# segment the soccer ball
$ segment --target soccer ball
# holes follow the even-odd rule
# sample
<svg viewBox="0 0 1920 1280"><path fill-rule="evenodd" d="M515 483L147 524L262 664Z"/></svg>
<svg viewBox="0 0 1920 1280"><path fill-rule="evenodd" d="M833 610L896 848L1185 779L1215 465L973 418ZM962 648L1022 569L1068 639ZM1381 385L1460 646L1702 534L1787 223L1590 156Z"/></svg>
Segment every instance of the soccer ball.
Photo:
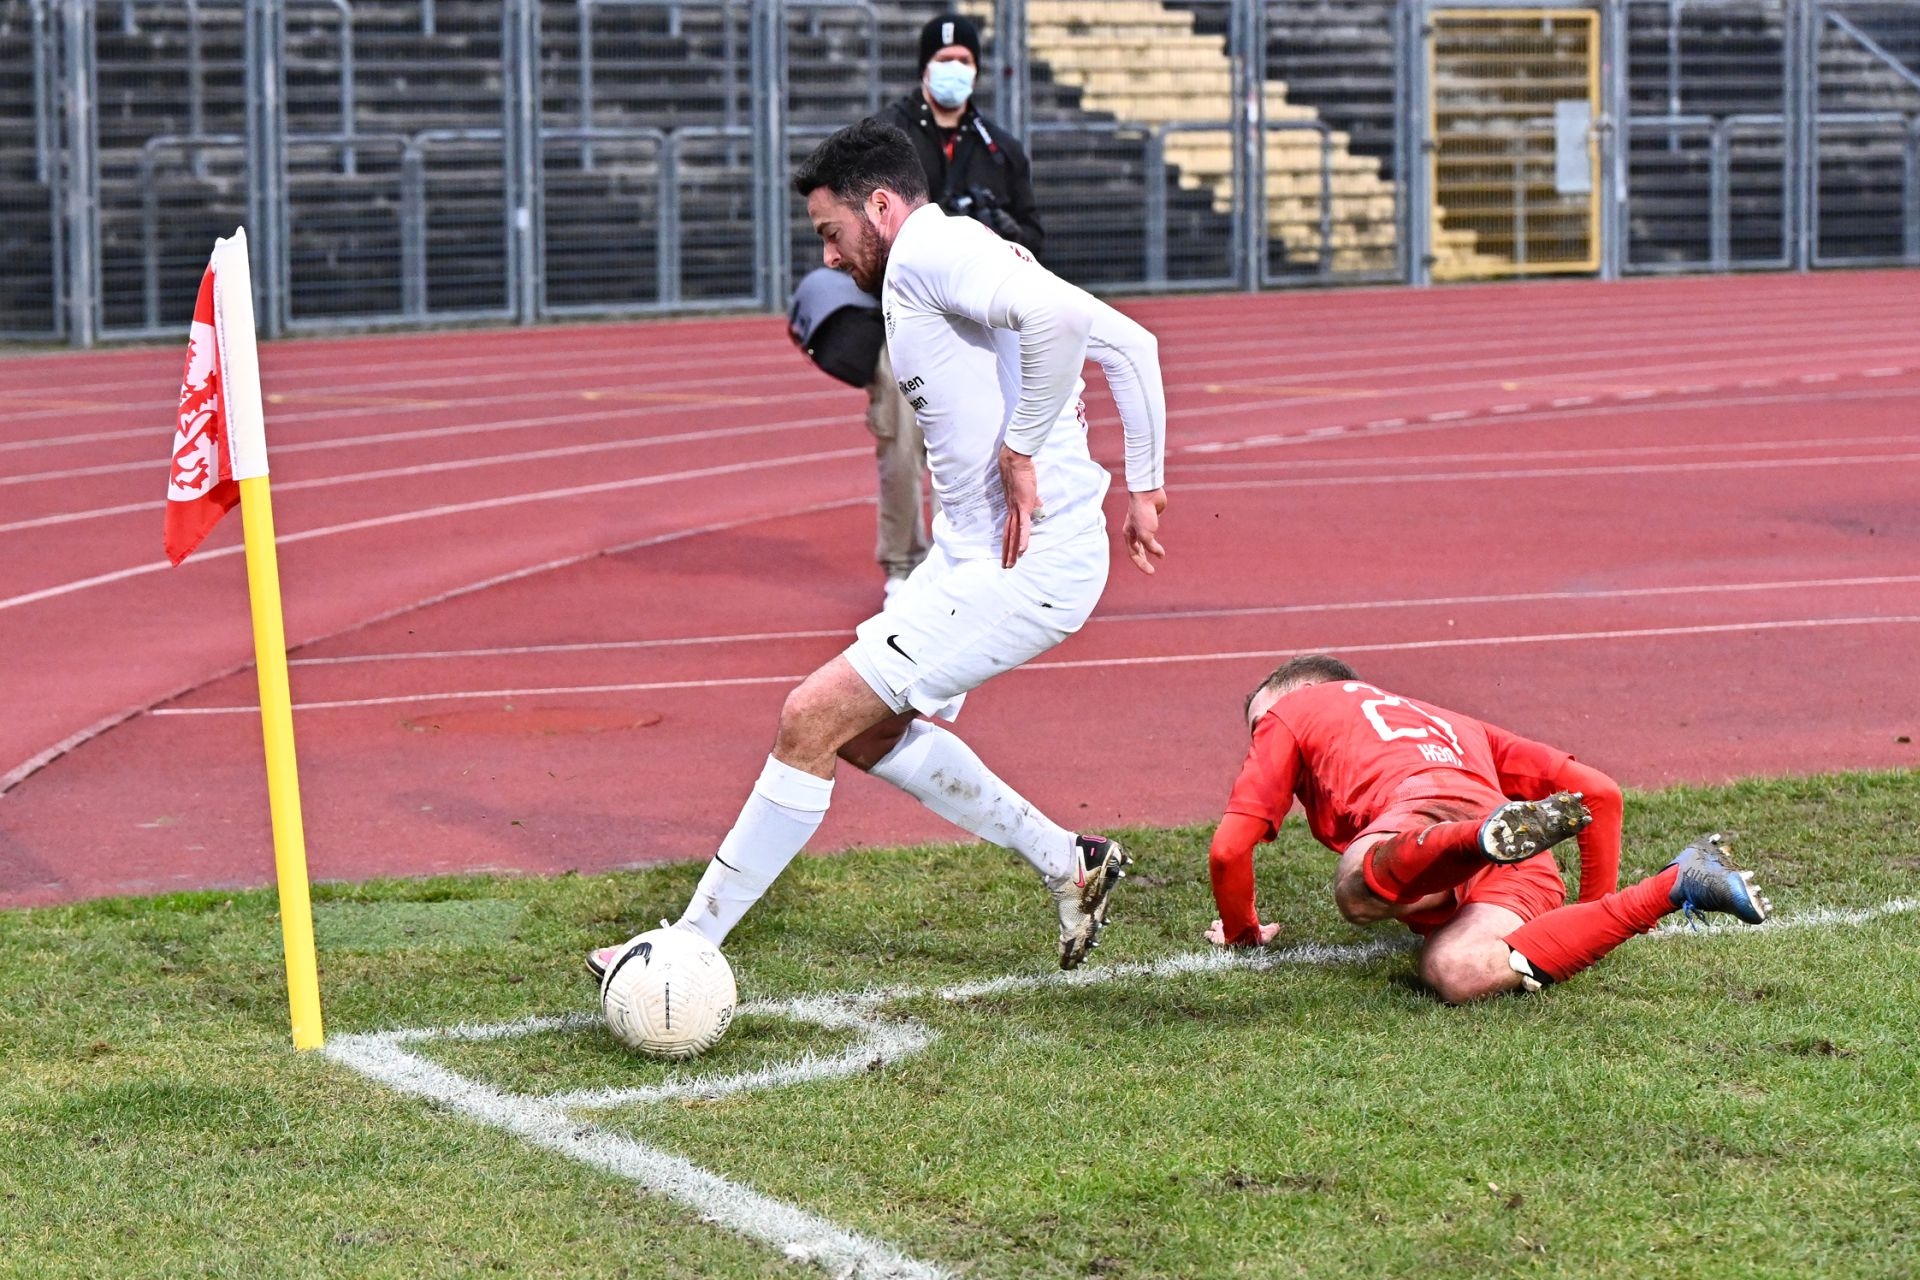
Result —
<svg viewBox="0 0 1920 1280"><path fill-rule="evenodd" d="M601 1006L606 1021L616 1038L630 1048L647 1055L666 1058L687 1058L703 1052L719 1041L731 1023L737 999L736 984L728 962L716 947L694 932L674 927L663 927L638 935L621 948L609 963L601 983Z"/></svg>

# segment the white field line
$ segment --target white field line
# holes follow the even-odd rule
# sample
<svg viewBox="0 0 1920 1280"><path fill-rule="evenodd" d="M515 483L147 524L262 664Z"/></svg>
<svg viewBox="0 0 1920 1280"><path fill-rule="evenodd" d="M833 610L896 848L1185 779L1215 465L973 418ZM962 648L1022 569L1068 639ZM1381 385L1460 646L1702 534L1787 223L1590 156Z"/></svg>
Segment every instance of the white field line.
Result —
<svg viewBox="0 0 1920 1280"><path fill-rule="evenodd" d="M1780 580L1736 583L1701 583L1655 587L1444 596L1137 612L1095 615L1089 623L1109 625L1288 615L1309 615L1435 607L1573 602L1608 602L1627 599L1673 597L1695 598L1706 595L1891 586L1920 584L1920 574L1821 579ZM470 660L476 658L623 651L763 642L783 642L850 636L850 627L835 628L441 650L421 650L289 659L292 666L333 666L400 661Z"/></svg>
<svg viewBox="0 0 1920 1280"><path fill-rule="evenodd" d="M492 1041L556 1032L593 1032L600 1022L592 1013L538 1016L508 1023L413 1029L336 1036L326 1047L327 1056L394 1090L438 1103L468 1118L626 1179L694 1210L706 1221L780 1250L788 1260L810 1263L839 1277L943 1277L944 1270L694 1165L688 1160L571 1116L571 1111L614 1109L689 1097L710 1098L844 1078L904 1060L932 1046L939 1034L911 1017L881 1017L882 1006L927 999L956 1004L1022 991L1074 988L1195 974L1363 964L1416 948L1417 940L1403 933L1355 944L1304 944L1258 952L1203 951L1179 954L1160 961L1006 976L937 988L886 988L744 1004L742 1015L777 1017L860 1034L862 1039L836 1055L807 1054L784 1064L717 1076L672 1079L659 1085L566 1092L541 1097L503 1092L447 1069L404 1047L437 1040ZM1872 908L1827 908L1777 917L1765 925L1664 926L1650 936L1663 940L1723 934L1760 935L1787 929L1857 925L1920 909L1920 899L1894 899Z"/></svg>
<svg viewBox="0 0 1920 1280"><path fill-rule="evenodd" d="M276 543L281 546L375 528L528 504L604 494L684 481L871 455L869 447L852 448L772 458L560 488L544 488L465 502L423 508L278 535ZM0 599L0 612L139 576L167 570L171 565L164 559ZM203 563L244 552L242 544L197 551L191 563Z"/></svg>
<svg viewBox="0 0 1920 1280"><path fill-rule="evenodd" d="M858 1032L858 1039L838 1053L826 1056L808 1052L789 1063L745 1072L699 1078L672 1078L660 1084L630 1088L607 1088L550 1095L545 1101L569 1109L610 1109L690 1097L707 1099L833 1078L851 1077L882 1065L889 1065L921 1052L933 1043L934 1033L912 1020L884 1020L873 1015L872 1004L828 995L781 1002L750 1002L739 1007L742 1015L772 1017L819 1026L829 1030Z"/></svg>
<svg viewBox="0 0 1920 1280"><path fill-rule="evenodd" d="M1736 633L1920 623L1920 615L1899 615L1746 621L1734 623L1478 637L1457 637L1386 643L1289 645L1283 649L1271 648L1026 663L1008 673L1148 666L1265 659L1302 652L1371 653L1566 643ZM803 673L685 680L423 692L354 699L321 700L295 703L295 711L341 710L459 701L724 688L799 683ZM187 707L157 707L147 714L163 717L258 714L258 704Z"/></svg>
<svg viewBox="0 0 1920 1280"><path fill-rule="evenodd" d="M1766 924L1756 927L1737 922L1693 923L1675 919L1660 926L1653 935L1664 939L1744 933L1839 926L1857 926L1885 916L1911 913L1920 909L1920 899L1900 898L1888 900L1877 907L1855 908L1824 908L1773 917Z"/></svg>
<svg viewBox="0 0 1920 1280"><path fill-rule="evenodd" d="M890 1280L912 1278L936 1280L948 1273L821 1217L728 1180L671 1153L577 1119L552 1102L493 1089L404 1050L393 1036L347 1036L334 1037L325 1050L329 1057L398 1092L428 1099L482 1124L505 1131L533 1145L621 1177L687 1207L714 1224L779 1249L791 1260L812 1262L833 1275Z"/></svg>

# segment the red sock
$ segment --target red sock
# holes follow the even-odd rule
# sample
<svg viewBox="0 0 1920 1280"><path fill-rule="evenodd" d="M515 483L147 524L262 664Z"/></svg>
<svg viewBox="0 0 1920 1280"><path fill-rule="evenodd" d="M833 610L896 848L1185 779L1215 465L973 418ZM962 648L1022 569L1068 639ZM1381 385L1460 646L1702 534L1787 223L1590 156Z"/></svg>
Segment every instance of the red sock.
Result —
<svg viewBox="0 0 1920 1280"><path fill-rule="evenodd" d="M1408 903L1458 885L1488 865L1480 843L1481 819L1433 824L1421 830L1397 833L1375 844L1363 858L1362 871L1367 884L1383 901Z"/></svg>
<svg viewBox="0 0 1920 1280"><path fill-rule="evenodd" d="M1527 960L1537 974L1558 982L1592 965L1631 936L1651 931L1662 917L1675 909L1670 898L1679 869L1673 867L1625 889L1590 902L1565 905L1525 923L1504 940Z"/></svg>

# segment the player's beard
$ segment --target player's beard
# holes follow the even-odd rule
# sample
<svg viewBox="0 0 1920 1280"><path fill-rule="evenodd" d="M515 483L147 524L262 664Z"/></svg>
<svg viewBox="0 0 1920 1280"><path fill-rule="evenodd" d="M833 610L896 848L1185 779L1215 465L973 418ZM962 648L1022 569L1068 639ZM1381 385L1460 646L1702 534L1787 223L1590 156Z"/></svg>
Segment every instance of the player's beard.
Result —
<svg viewBox="0 0 1920 1280"><path fill-rule="evenodd" d="M879 295L889 256L890 246L863 211L858 219L858 244L856 253L849 258L848 269L855 283L865 292L875 296Z"/></svg>

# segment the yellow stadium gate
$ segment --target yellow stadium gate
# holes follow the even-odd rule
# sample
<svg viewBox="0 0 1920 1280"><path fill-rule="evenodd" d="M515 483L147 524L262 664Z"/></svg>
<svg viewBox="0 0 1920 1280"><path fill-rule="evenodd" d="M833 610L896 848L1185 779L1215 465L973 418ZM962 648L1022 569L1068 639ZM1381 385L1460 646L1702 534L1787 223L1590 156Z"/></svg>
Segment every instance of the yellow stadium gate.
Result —
<svg viewBox="0 0 1920 1280"><path fill-rule="evenodd" d="M1600 173L1601 55L1599 13L1581 9L1435 8L1426 27L1427 112L1432 278L1477 279L1597 272L1601 265Z"/></svg>

